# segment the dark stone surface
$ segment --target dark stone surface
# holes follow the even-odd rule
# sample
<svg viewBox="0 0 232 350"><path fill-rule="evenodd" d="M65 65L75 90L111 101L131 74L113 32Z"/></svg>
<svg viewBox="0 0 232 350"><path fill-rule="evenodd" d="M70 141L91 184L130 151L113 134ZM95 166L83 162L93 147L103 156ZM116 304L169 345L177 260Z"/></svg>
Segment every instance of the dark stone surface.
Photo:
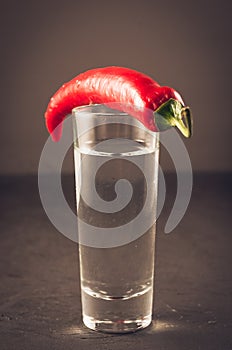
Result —
<svg viewBox="0 0 232 350"><path fill-rule="evenodd" d="M121 335L111 335L94 332L87 329L82 325L81 318L80 291L78 276L78 261L76 244L59 234L49 221L41 205L37 188L37 178L32 176L18 177L0 177L1 206L0 237L0 273L1 277L0 294L0 350L67 349L116 349L201 350L232 350L232 281L231 277L232 255L232 237L230 224L231 214L232 174L196 174L195 178L193 196L186 214L177 228L169 235L162 232L174 197L175 176L167 176L169 194L158 224L154 316L153 324L146 329L133 334ZM73 177L64 177L64 190L72 206L74 204L73 185Z"/></svg>

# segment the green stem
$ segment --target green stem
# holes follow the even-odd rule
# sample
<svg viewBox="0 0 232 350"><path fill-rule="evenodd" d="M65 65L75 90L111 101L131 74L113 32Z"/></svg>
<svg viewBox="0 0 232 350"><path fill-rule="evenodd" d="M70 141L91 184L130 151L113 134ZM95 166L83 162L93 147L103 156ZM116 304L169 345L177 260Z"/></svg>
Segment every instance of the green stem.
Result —
<svg viewBox="0 0 232 350"><path fill-rule="evenodd" d="M155 111L154 116L156 125L159 131L165 130L173 126L177 127L184 136L188 138L192 135L192 117L191 112L189 107L184 106L178 101L174 99L170 99L163 104Z"/></svg>

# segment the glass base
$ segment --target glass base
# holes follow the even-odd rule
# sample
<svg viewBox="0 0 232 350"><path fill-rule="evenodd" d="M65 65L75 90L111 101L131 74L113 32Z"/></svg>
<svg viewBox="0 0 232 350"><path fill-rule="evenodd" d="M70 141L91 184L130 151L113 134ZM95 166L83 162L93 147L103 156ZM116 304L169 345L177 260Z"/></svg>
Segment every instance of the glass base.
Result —
<svg viewBox="0 0 232 350"><path fill-rule="evenodd" d="M140 330L149 326L152 320L152 316L151 315L147 316L142 319L130 320L119 320L115 321L107 320L97 320L91 317L84 315L83 317L83 321L86 327L96 331L110 333L127 333L134 332Z"/></svg>

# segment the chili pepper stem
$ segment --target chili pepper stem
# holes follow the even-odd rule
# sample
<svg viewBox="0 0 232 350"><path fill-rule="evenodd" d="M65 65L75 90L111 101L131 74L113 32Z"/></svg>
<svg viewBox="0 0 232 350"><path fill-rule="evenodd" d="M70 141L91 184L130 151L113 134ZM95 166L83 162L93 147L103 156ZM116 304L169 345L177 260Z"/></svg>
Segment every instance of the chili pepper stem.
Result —
<svg viewBox="0 0 232 350"><path fill-rule="evenodd" d="M154 113L155 123L159 131L165 130L175 125L185 137L188 138L192 135L192 117L191 113L190 108L186 106L182 106L180 102L174 99L170 99L160 106Z"/></svg>
<svg viewBox="0 0 232 350"><path fill-rule="evenodd" d="M189 138L192 134L192 119L191 112L189 107L183 107L181 110L181 114L182 118L183 119L179 120L175 118L175 125L182 133L185 137Z"/></svg>

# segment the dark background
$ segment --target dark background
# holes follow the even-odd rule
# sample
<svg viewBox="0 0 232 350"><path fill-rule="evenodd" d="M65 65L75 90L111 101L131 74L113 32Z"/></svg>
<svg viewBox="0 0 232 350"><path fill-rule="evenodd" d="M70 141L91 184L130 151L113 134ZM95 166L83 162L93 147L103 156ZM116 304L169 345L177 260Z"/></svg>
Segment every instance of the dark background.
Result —
<svg viewBox="0 0 232 350"><path fill-rule="evenodd" d="M194 138L184 141L189 152L194 170L201 171L225 171L232 170L230 136L232 126L231 109L231 89L230 85L231 69L231 19L232 5L231 1L188 1L180 0L154 1L150 0L134 1L85 1L71 0L23 1L9 0L0 2L1 6L0 18L1 42L1 123L0 136L1 156L0 171L5 174L26 173L36 173L40 154L48 134L45 128L43 116L49 99L61 84L83 71L95 67L110 65L121 65L139 70L150 75L163 85L169 85L181 92L187 104L191 106L194 116ZM166 158L161 156L163 170L171 169L172 165ZM64 165L67 172L73 171L71 157Z"/></svg>
<svg viewBox="0 0 232 350"><path fill-rule="evenodd" d="M231 206L232 185L231 136L232 119L231 112L231 50L232 35L231 24L232 2L228 0L224 1L148 0L135 1L45 0L38 1L20 0L0 0L0 33L1 65L0 94L1 112L0 143L1 150L0 167L0 343L1 350L69 349L146 350L232 350L232 344L232 288L231 267L232 263ZM157 232L155 300L152 325L143 331L123 336L116 336L96 333L85 328L81 320L79 269L76 244L59 234L46 216L38 194L37 173L39 158L48 134L44 124L43 115L50 97L61 84L87 69L107 65L119 65L133 68L150 75L162 84L172 86L182 93L187 104L191 105L194 116L194 136L188 140L183 140L189 152L194 172L194 183L192 197L184 218L170 235L164 235L164 228L176 195L176 177L171 173L173 165L167 152L161 151L161 162L167 182L167 195L164 208L158 221ZM70 149L64 165L63 187L70 202L74 207L74 187L72 153Z"/></svg>

